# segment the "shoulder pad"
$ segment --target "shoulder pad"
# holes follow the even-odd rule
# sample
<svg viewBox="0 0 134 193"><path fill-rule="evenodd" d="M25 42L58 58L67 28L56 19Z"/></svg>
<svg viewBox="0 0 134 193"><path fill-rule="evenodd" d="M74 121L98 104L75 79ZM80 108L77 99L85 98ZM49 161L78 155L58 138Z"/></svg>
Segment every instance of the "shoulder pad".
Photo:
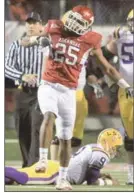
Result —
<svg viewBox="0 0 134 193"><path fill-rule="evenodd" d="M99 48L101 46L101 42L102 38L101 34L94 32L90 31L92 32L87 32L87 33L80 37L80 39L84 41L84 42L93 46L93 48Z"/></svg>
<svg viewBox="0 0 134 193"><path fill-rule="evenodd" d="M47 33L61 33L63 29L63 25L62 21L58 20L48 20L47 27Z"/></svg>
<svg viewBox="0 0 134 193"><path fill-rule="evenodd" d="M121 27L119 26L114 30L113 35L113 36L115 39L119 39L120 37L120 31Z"/></svg>

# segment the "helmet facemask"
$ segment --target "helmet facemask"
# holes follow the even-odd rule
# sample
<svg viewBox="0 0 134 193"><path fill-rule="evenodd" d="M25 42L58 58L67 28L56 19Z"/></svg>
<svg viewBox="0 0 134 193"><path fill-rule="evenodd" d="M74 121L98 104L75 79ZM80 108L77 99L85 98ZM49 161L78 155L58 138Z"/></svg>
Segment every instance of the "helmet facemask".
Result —
<svg viewBox="0 0 134 193"><path fill-rule="evenodd" d="M77 34L78 35L82 35L90 30L90 28L92 24L92 22L90 25L88 21L82 18L82 15L76 12L70 11L70 13L69 13L65 23L64 25L68 30L73 32Z"/></svg>

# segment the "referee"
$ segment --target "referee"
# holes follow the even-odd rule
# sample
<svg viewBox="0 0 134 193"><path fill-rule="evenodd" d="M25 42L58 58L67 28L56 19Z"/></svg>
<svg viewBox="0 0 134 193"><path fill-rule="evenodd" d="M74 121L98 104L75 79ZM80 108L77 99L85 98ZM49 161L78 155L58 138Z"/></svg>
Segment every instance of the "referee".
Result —
<svg viewBox="0 0 134 193"><path fill-rule="evenodd" d="M37 102L37 88L39 84L40 79L43 60L43 52L41 52L41 46L37 45L33 45L28 47L21 46L21 40L15 40L11 45L5 61L5 75L6 77L18 82L18 88L16 92L16 97L15 120L15 124L21 152L23 161L22 167L26 167L31 165L37 161L38 161L39 137L39 131L41 123L43 118L39 111L36 110ZM38 13L32 12L28 17L26 21L26 34L25 38L38 35L41 32L42 26L40 15Z"/></svg>

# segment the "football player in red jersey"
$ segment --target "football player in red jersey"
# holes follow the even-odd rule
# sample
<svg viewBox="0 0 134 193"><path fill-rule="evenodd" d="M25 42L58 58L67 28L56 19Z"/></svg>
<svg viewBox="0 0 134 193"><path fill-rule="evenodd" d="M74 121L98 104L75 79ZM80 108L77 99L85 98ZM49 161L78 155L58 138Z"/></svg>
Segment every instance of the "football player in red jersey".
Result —
<svg viewBox="0 0 134 193"><path fill-rule="evenodd" d="M88 57L91 52L97 57L101 64L106 74L108 75L116 81L120 87L126 88L130 87L124 79L120 75L104 57L100 48L102 39L101 35L95 32L91 31L91 27L95 18L91 9L85 6L80 5L73 8L68 15L68 16L64 25L61 20L49 20L44 30L44 36L48 36L51 41L52 53L49 57L45 65L44 71L42 77L41 84L38 91L38 98L40 109L44 116L40 131L40 147L39 154L40 156L39 161L36 167L36 171L39 172L44 171L47 166L48 149L52 138L52 134L54 122L58 125L58 137L60 140L60 148L59 152L60 164L59 177L57 182L56 189L61 190L71 190L72 188L66 178L67 175L68 165L70 159L70 155L72 131L74 127L76 108L75 90L77 87L79 75L83 65L85 65Z"/></svg>

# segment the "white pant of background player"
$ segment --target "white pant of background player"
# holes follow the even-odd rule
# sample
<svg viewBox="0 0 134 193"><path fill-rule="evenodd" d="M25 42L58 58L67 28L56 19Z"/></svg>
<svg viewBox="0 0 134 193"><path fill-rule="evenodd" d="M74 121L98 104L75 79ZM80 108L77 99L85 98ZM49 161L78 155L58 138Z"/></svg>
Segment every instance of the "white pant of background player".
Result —
<svg viewBox="0 0 134 193"><path fill-rule="evenodd" d="M42 80L38 90L38 100L41 112L44 114L47 112L53 112L56 116L57 117L56 120L57 136L61 139L68 140L72 138L72 132L74 127L76 112L76 105L75 90L64 86L58 83L53 83L46 81L44 81Z"/></svg>

